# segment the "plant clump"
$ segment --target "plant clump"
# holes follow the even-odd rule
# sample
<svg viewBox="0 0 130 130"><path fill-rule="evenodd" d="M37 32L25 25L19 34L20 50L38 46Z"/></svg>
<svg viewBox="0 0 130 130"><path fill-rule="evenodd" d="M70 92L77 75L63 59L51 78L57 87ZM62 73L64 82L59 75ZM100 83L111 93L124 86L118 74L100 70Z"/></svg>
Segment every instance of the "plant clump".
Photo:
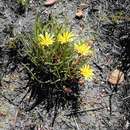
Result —
<svg viewBox="0 0 130 130"><path fill-rule="evenodd" d="M55 19L50 19L46 22L42 23L40 19L41 18L37 17L33 33L31 34L26 34L21 37L21 41L23 45L22 54L27 58L24 61L23 65L26 69L29 76L29 80L27 85L28 89L28 93L31 93L30 96L29 102L34 102L26 109L30 110L40 104L43 104L43 108L49 111L54 107L55 112L60 108L65 108L68 106L73 112L79 109L79 90L80 92L79 80L82 79L89 80L93 78L94 72L93 68L89 65L89 61L93 53L92 47L85 41L79 41L79 44L77 44L77 39L79 40L71 29L67 25L58 23Z"/></svg>

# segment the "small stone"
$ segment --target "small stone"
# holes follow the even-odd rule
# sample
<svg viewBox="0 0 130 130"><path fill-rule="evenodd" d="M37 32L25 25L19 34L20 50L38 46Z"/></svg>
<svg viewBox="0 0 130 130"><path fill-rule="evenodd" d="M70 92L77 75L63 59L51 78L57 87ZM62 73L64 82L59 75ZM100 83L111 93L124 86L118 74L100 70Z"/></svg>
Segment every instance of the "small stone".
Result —
<svg viewBox="0 0 130 130"><path fill-rule="evenodd" d="M6 115L6 113L0 111L0 117L5 117Z"/></svg>
<svg viewBox="0 0 130 130"><path fill-rule="evenodd" d="M65 86L63 86L64 92L67 93L72 93L72 90L69 88Z"/></svg>
<svg viewBox="0 0 130 130"><path fill-rule="evenodd" d="M84 11L80 9L78 10L77 10L76 14L76 18L80 19L84 16L83 12Z"/></svg>
<svg viewBox="0 0 130 130"><path fill-rule="evenodd" d="M108 78L108 82L114 85L119 84L124 81L124 73L121 71L117 69L115 69L115 70L111 72Z"/></svg>
<svg viewBox="0 0 130 130"><path fill-rule="evenodd" d="M89 6L87 4L83 3L79 5L79 8L81 9L85 9Z"/></svg>
<svg viewBox="0 0 130 130"><path fill-rule="evenodd" d="M92 46L95 41L94 37L93 39L90 39L86 41L87 44L91 46Z"/></svg>
<svg viewBox="0 0 130 130"><path fill-rule="evenodd" d="M79 83L80 86L85 86L85 80L80 79L78 83Z"/></svg>

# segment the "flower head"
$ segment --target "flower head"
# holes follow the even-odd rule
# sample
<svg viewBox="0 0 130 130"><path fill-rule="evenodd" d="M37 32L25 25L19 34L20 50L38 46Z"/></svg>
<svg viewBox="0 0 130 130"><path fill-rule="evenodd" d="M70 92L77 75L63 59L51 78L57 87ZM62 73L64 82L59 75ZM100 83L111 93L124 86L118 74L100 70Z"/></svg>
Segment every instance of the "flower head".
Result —
<svg viewBox="0 0 130 130"><path fill-rule="evenodd" d="M80 70L80 75L81 73L82 77L83 75L86 80L91 80L93 78L94 72L93 74L94 70L89 66L91 65L85 65L81 67Z"/></svg>
<svg viewBox="0 0 130 130"><path fill-rule="evenodd" d="M53 36L52 36L48 33L46 31L45 35L41 34L40 34L38 38L39 42L42 46L48 46L54 43L54 39Z"/></svg>
<svg viewBox="0 0 130 130"><path fill-rule="evenodd" d="M62 44L65 44L70 42L74 40L73 39L74 36L72 32L65 32L61 34L58 34L58 38L57 36L58 41Z"/></svg>
<svg viewBox="0 0 130 130"><path fill-rule="evenodd" d="M82 55L86 55L84 56L89 55L92 53L92 50L90 46L85 43L78 43L80 44L75 44L74 48L76 52Z"/></svg>

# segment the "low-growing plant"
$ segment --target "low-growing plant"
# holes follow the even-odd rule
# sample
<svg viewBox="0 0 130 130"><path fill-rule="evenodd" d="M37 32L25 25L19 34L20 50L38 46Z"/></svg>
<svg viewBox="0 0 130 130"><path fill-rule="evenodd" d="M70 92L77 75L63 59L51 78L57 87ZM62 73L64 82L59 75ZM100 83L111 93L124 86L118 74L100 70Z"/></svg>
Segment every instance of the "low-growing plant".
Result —
<svg viewBox="0 0 130 130"><path fill-rule="evenodd" d="M33 64L38 67L42 69L44 65L49 66L49 69L51 73L57 77L57 79L67 80L68 79L78 79L82 77L82 76L86 79L92 79L93 75L93 71L91 67L88 64L90 58L93 52L91 47L87 41L82 41L82 40L77 43L77 38L75 34L65 25L57 23L58 22L54 20L50 20L45 23L41 23L41 22L38 16L37 18L33 35L28 35L28 37L24 37L23 40L24 50L27 55L30 59ZM86 69L86 73L85 75L85 71Z"/></svg>
<svg viewBox="0 0 130 130"><path fill-rule="evenodd" d="M17 4L18 3L23 6L27 6L29 2L29 0L17 0Z"/></svg>
<svg viewBox="0 0 130 130"><path fill-rule="evenodd" d="M29 34L26 34L21 37L21 40L23 44L23 54L26 55L27 59L26 61L30 61L23 64L29 74L30 78L27 86L29 87L28 92L31 92L30 100L35 99L34 104L27 110L30 110L42 102L45 109L48 111L52 108L55 108L55 110L61 107L63 108L68 105L70 108L77 109L78 104L79 90L79 80L82 78L89 80L93 78L93 71L92 67L88 64L92 54L93 54L93 50L87 41L79 40L78 38L70 28L70 27L63 23L59 23L53 18L52 18L45 22L41 22L40 18L37 16L33 33Z"/></svg>

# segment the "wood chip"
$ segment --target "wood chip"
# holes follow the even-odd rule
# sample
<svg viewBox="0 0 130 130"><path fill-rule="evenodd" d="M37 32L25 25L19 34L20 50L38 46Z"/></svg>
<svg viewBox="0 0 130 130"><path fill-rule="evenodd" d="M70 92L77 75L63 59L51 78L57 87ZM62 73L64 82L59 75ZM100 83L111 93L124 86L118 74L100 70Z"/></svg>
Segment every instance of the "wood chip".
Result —
<svg viewBox="0 0 130 130"><path fill-rule="evenodd" d="M15 115L14 119L12 121L13 128L15 128L17 120L18 112L19 114L19 109L17 109Z"/></svg>
<svg viewBox="0 0 130 130"><path fill-rule="evenodd" d="M44 4L45 6L49 6L53 5L58 1L56 0L47 0Z"/></svg>
<svg viewBox="0 0 130 130"><path fill-rule="evenodd" d="M108 78L108 82L114 85L119 84L124 81L124 73L121 71L117 69L115 69L115 70L111 72Z"/></svg>

